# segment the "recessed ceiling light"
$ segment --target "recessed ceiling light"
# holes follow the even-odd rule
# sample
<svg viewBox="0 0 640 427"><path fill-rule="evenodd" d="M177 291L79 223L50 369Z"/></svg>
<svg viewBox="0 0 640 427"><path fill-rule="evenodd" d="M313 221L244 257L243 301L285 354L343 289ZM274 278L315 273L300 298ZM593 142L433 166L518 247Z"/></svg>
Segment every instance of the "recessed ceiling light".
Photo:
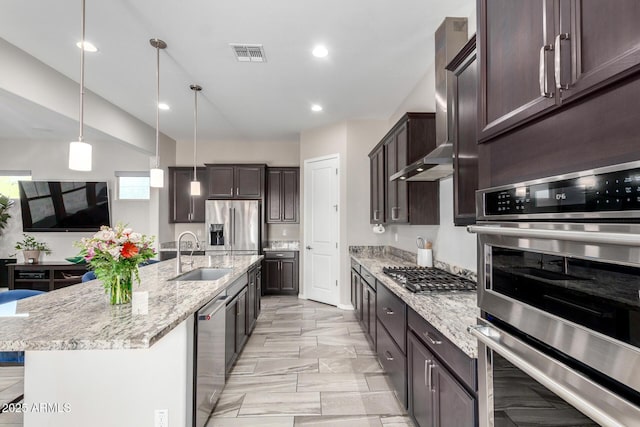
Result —
<svg viewBox="0 0 640 427"><path fill-rule="evenodd" d="M417 168L417 170L416 168L417 172L421 172L425 169L421 168Z"/></svg>
<svg viewBox="0 0 640 427"><path fill-rule="evenodd" d="M328 51L326 47L321 45L318 45L313 49L312 54L316 57L320 58L325 57L328 55Z"/></svg>
<svg viewBox="0 0 640 427"><path fill-rule="evenodd" d="M162 110L170 110L170 106L168 104L164 103L159 103L158 106L159 109Z"/></svg>
<svg viewBox="0 0 640 427"><path fill-rule="evenodd" d="M311 110L315 112L319 112L323 110L322 106L321 106L317 104L313 104L311 107Z"/></svg>
<svg viewBox="0 0 640 427"><path fill-rule="evenodd" d="M406 180L406 177L405 176L401 176L400 179L401 180Z"/></svg>
<svg viewBox="0 0 640 427"><path fill-rule="evenodd" d="M84 43L84 51L87 52L97 52L98 50L96 46L89 42L85 40ZM80 42L77 42L76 45L79 48L81 48L82 44L81 40Z"/></svg>

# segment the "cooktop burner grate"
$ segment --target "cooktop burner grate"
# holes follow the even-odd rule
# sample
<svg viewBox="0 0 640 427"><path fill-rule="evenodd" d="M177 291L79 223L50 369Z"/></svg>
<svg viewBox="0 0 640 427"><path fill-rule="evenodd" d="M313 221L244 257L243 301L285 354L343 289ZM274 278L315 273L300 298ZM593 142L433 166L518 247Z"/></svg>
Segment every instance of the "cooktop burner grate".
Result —
<svg viewBox="0 0 640 427"><path fill-rule="evenodd" d="M464 290L476 290L477 286L474 282L439 269L434 268L414 267L384 267L383 272L412 292L426 292L441 291Z"/></svg>

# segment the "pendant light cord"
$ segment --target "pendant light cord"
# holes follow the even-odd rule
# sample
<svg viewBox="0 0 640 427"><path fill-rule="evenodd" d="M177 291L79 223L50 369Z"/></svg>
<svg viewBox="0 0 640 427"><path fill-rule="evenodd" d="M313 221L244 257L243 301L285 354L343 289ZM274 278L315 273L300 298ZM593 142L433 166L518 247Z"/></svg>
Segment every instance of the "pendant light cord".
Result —
<svg viewBox="0 0 640 427"><path fill-rule="evenodd" d="M79 120L79 136L78 141L83 143L83 127L84 93L84 69L85 47L85 0L80 1L82 5L81 36L81 52L80 69L81 67L80 76L80 97Z"/></svg>
<svg viewBox="0 0 640 427"><path fill-rule="evenodd" d="M156 169L159 169L159 118L160 114L159 110L160 98L160 75L159 70L160 64L159 53L160 49L158 43L156 46L156 86L157 92L156 115L156 164L155 162Z"/></svg>
<svg viewBox="0 0 640 427"><path fill-rule="evenodd" d="M198 91L197 88L194 92L194 151L193 149L194 155L193 159L194 169L194 181L197 181L197 171L196 167L197 155L197 136L198 114Z"/></svg>

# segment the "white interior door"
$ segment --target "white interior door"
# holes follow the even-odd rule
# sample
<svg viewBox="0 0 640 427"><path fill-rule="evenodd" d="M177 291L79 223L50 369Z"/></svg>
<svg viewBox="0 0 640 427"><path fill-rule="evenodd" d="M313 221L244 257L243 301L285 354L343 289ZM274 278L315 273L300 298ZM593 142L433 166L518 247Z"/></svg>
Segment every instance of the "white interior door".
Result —
<svg viewBox="0 0 640 427"><path fill-rule="evenodd" d="M307 298L328 304L337 305L339 301L339 289L338 285L339 271L339 253L338 249L339 235L339 174L339 159L337 154L332 156L319 159L313 159L305 161L304 183L304 255L304 293Z"/></svg>

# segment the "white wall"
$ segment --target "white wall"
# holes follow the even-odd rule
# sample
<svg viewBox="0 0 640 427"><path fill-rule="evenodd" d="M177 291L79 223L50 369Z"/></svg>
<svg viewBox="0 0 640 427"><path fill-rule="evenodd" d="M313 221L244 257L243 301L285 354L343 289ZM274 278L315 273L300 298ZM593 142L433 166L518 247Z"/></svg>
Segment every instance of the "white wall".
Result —
<svg viewBox="0 0 640 427"><path fill-rule="evenodd" d="M347 190L347 227L348 231L347 240L347 245L378 245L385 244L386 236L373 233L372 226L369 222L370 214L370 164L368 154L372 149L384 136L388 132L389 128L386 120L355 120L347 122L347 171L348 175Z"/></svg>
<svg viewBox="0 0 640 427"><path fill-rule="evenodd" d="M159 216L151 209L152 205L149 201L127 201L115 200L115 182L114 171L144 171L149 169L149 155L134 149L127 145L101 141L93 141L93 170L89 172L76 172L68 169L68 141L47 142L29 141L0 141L0 150L3 154L0 158L0 170L31 170L33 180L73 180L86 181L90 180L107 181L110 187L112 223L122 222L145 234L156 234L156 230L152 228L150 218ZM72 243L92 233L66 233L48 232L46 233L32 233L37 239L46 241L52 249L52 254L45 257L44 261L63 260L78 253L78 249L73 247ZM4 258L16 252L13 247L16 241L22 239L22 224L18 199L10 212L12 216L5 231L0 237L0 257ZM21 254L17 260L21 263Z"/></svg>
<svg viewBox="0 0 640 427"><path fill-rule="evenodd" d="M465 227L453 227L453 190L452 177L440 181L440 226L416 226L400 225L387 227L386 238L386 244L398 247L416 253L415 237L420 236L434 243L434 257L439 260L454 265L476 271L476 240L475 235L468 234ZM435 112L435 72L433 62L429 69L415 87L403 101L389 120L388 127L392 127L406 112ZM476 32L476 17L475 6L456 16L467 16L469 20L468 31L470 36Z"/></svg>
<svg viewBox="0 0 640 427"><path fill-rule="evenodd" d="M0 38L0 55L2 62L0 69L0 88L66 117L77 120L78 116L78 101L79 87L78 83L56 71L30 55ZM88 90L85 90L85 104L84 121L85 125L107 134L121 141L150 153L155 151L155 130L146 124L134 118L128 113Z"/></svg>
<svg viewBox="0 0 640 427"><path fill-rule="evenodd" d="M265 163L269 166L298 166L300 162L300 145L298 139L294 140L268 140L264 141L238 140L198 141L197 154L197 165L202 167L206 163ZM298 240L301 233L299 224L285 225L275 225L268 224L267 231L269 240ZM179 141L176 144L174 165L181 166L193 166L193 140ZM176 240L180 233L187 230L195 232L201 240L206 239L205 224L175 224L175 229L173 235L161 241Z"/></svg>

